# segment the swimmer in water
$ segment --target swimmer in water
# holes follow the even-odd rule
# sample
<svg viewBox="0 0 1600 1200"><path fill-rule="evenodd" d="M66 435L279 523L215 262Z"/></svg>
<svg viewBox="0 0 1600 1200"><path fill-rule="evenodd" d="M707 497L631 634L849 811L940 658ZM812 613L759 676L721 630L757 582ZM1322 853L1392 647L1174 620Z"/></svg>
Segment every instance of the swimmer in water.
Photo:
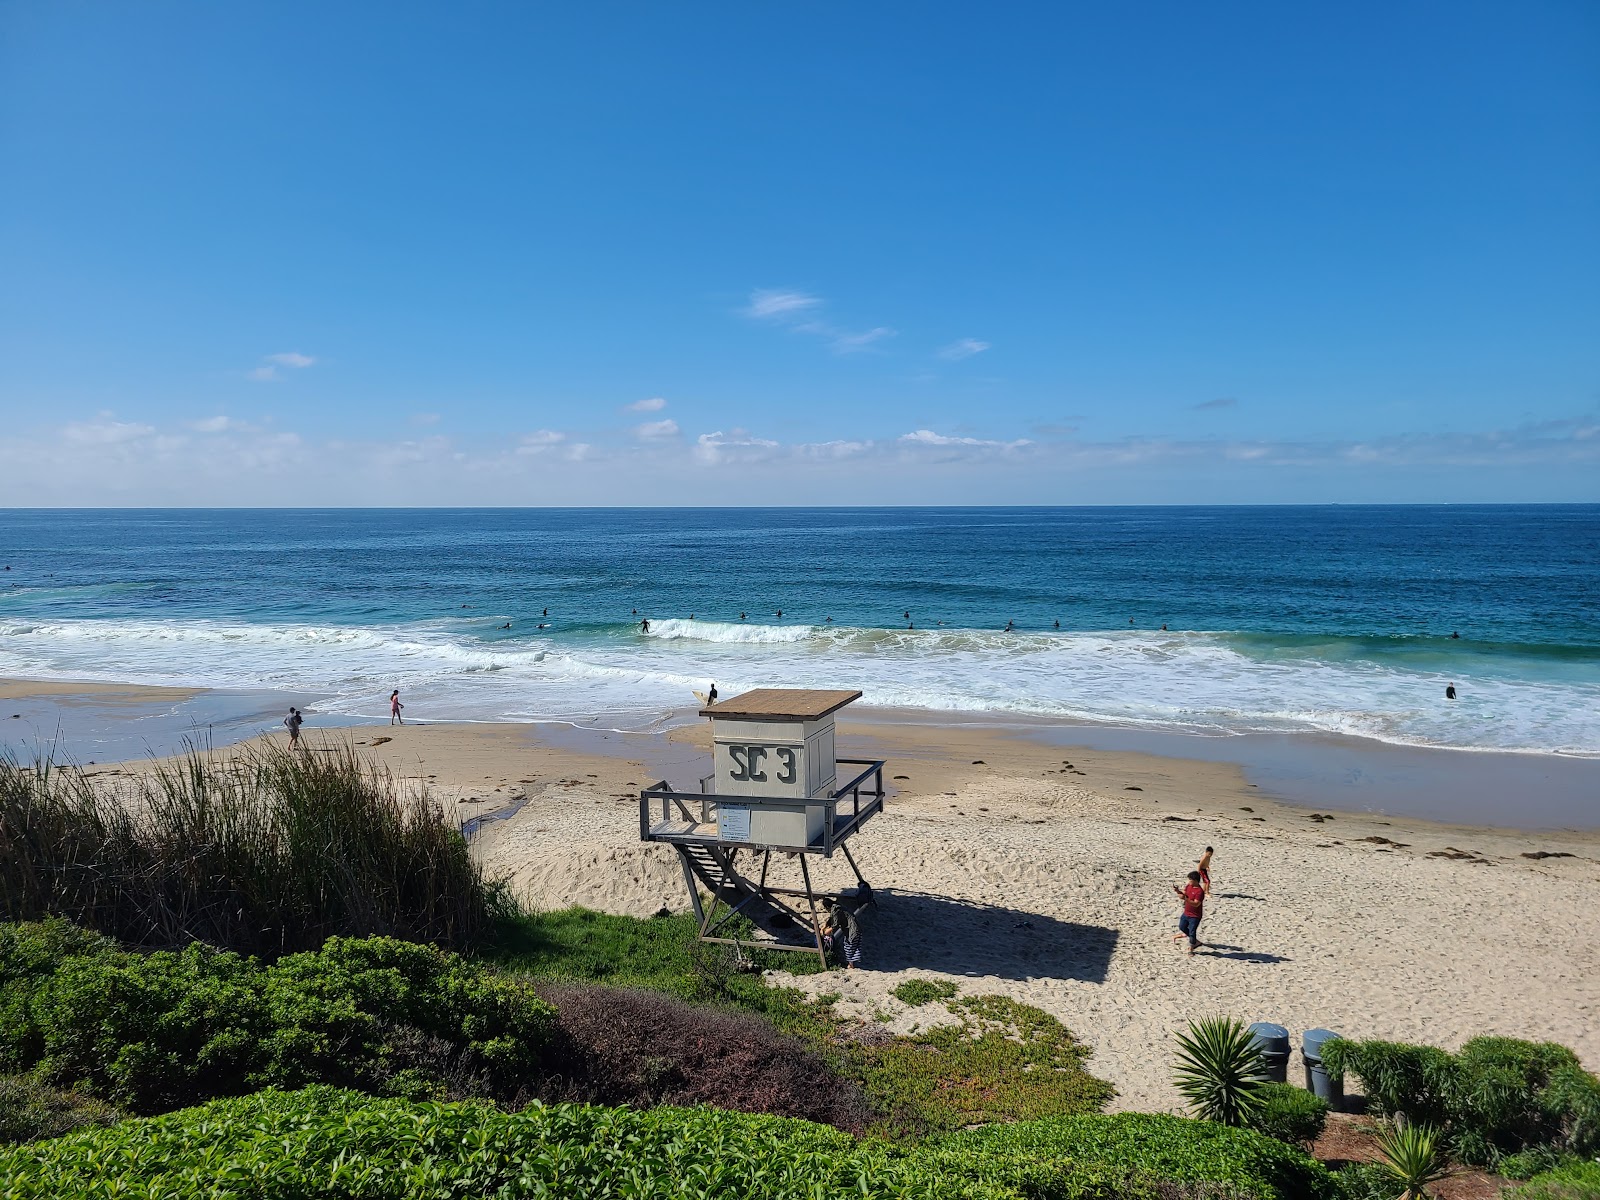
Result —
<svg viewBox="0 0 1600 1200"><path fill-rule="evenodd" d="M1161 631L1168 631L1168 627L1166 623L1163 623L1160 627Z"/></svg>
<svg viewBox="0 0 1600 1200"><path fill-rule="evenodd" d="M1449 700L1455 700L1457 697L1456 688L1453 682L1448 684L1445 690L1445 697Z"/></svg>
<svg viewBox="0 0 1600 1200"><path fill-rule="evenodd" d="M548 609L546 606L543 610L541 615L548 618Z"/></svg>
<svg viewBox="0 0 1600 1200"><path fill-rule="evenodd" d="M1009 620L1008 621L1004 631L1008 632L1013 631L1014 627L1014 622Z"/></svg>
<svg viewBox="0 0 1600 1200"><path fill-rule="evenodd" d="M825 618L826 623L832 623L832 619L831 615Z"/></svg>
<svg viewBox="0 0 1600 1200"><path fill-rule="evenodd" d="M1452 640L1459 640L1460 636L1458 632L1453 631L1449 638Z"/></svg>
<svg viewBox="0 0 1600 1200"><path fill-rule="evenodd" d="M742 611L739 615L739 620L742 621L746 620L746 613Z"/></svg>
<svg viewBox="0 0 1600 1200"><path fill-rule="evenodd" d="M1060 629L1060 624L1059 620L1055 620L1053 624L1055 629Z"/></svg>
<svg viewBox="0 0 1600 1200"><path fill-rule="evenodd" d="M508 621L499 627L502 630L508 630L512 628L511 622Z"/></svg>
<svg viewBox="0 0 1600 1200"><path fill-rule="evenodd" d="M783 615L783 610L780 609L776 611L776 617L781 619Z"/></svg>

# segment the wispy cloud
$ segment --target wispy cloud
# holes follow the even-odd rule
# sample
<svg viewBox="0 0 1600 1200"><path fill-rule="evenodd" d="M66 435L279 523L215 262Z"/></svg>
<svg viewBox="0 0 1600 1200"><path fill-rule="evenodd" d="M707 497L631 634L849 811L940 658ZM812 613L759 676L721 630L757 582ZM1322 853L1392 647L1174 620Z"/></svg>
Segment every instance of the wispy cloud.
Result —
<svg viewBox="0 0 1600 1200"><path fill-rule="evenodd" d="M246 376L253 381L262 382L276 381L281 378L280 369L297 370L308 368L316 363L316 358L299 352L289 351L264 356L260 364L249 371Z"/></svg>
<svg viewBox="0 0 1600 1200"><path fill-rule="evenodd" d="M64 437L70 442L91 445L118 445L149 437L157 432L155 427L147 424L116 421L110 412L101 412L91 421L70 423L63 430Z"/></svg>
<svg viewBox="0 0 1600 1200"><path fill-rule="evenodd" d="M1195 404L1190 407L1196 411L1221 410L1237 407L1238 402L1236 398L1230 397L1220 397Z"/></svg>
<svg viewBox="0 0 1600 1200"><path fill-rule="evenodd" d="M820 298L803 292L779 289L755 289L751 294L743 315L756 319L786 318L819 307L822 303Z"/></svg>
<svg viewBox="0 0 1600 1200"><path fill-rule="evenodd" d="M541 429L525 435L520 440L516 453L520 455L534 455L546 453L566 440L566 435L562 432Z"/></svg>
<svg viewBox="0 0 1600 1200"><path fill-rule="evenodd" d="M882 325L861 332L845 329L816 315L823 306L822 298L804 292L778 289L756 289L751 294L748 304L742 311L746 317L781 326L793 332L823 338L834 353L845 354L861 352L896 334L894 329Z"/></svg>
<svg viewBox="0 0 1600 1200"><path fill-rule="evenodd" d="M858 333L832 332L830 346L837 353L852 353L861 351L884 339L895 336L896 331L886 327L878 327Z"/></svg>
<svg viewBox="0 0 1600 1200"><path fill-rule="evenodd" d="M661 397L652 397L639 400L625 406L622 411L636 413L650 413L662 411L667 405L667 401Z"/></svg>
<svg viewBox="0 0 1600 1200"><path fill-rule="evenodd" d="M429 426L438 424L441 419L441 414L433 412L414 413L409 419L413 425L422 426Z"/></svg>
<svg viewBox="0 0 1600 1200"><path fill-rule="evenodd" d="M988 440L962 436L942 435L926 429L920 429L901 435L898 441L903 444L942 447L968 447L998 449L1016 449L1034 444L1030 439L1019 439L1011 441Z"/></svg>
<svg viewBox="0 0 1600 1200"><path fill-rule="evenodd" d="M637 438L647 441L653 441L678 437L680 429L676 421L669 418L654 422L646 422L635 427L633 431Z"/></svg>
<svg viewBox="0 0 1600 1200"><path fill-rule="evenodd" d="M991 348L990 343L971 338L963 338L940 349L936 354L940 358L949 361L959 361L981 353Z"/></svg>

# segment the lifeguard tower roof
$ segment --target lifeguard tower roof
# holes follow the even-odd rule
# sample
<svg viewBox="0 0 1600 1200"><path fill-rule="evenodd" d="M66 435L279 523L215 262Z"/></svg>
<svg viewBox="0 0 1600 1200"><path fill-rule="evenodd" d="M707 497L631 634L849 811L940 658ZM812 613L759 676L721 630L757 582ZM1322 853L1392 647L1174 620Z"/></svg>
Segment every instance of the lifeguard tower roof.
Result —
<svg viewBox="0 0 1600 1200"><path fill-rule="evenodd" d="M760 721L810 721L819 720L861 697L863 692L855 690L792 689L758 688L698 710L702 716Z"/></svg>

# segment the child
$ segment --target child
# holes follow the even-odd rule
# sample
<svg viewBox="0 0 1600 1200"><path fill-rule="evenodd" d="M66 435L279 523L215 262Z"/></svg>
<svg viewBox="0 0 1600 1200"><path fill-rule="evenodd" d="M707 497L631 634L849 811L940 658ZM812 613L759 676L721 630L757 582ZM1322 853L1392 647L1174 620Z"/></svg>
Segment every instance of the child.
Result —
<svg viewBox="0 0 1600 1200"><path fill-rule="evenodd" d="M1194 952L1201 944L1198 938L1198 930L1202 919L1206 891L1202 884L1201 873L1197 870L1188 873L1186 886L1180 888L1175 884L1172 889L1182 898L1183 910L1178 923L1179 932L1172 937L1174 942L1186 936L1189 944L1187 954L1192 956Z"/></svg>
<svg viewBox="0 0 1600 1200"><path fill-rule="evenodd" d="M1209 868L1214 851L1212 846L1207 846L1197 865L1203 888L1208 897L1211 893L1211 884Z"/></svg>
<svg viewBox="0 0 1600 1200"><path fill-rule="evenodd" d="M822 930L822 939L824 950L833 952L847 969L861 968L860 929L854 915L837 902L830 910Z"/></svg>

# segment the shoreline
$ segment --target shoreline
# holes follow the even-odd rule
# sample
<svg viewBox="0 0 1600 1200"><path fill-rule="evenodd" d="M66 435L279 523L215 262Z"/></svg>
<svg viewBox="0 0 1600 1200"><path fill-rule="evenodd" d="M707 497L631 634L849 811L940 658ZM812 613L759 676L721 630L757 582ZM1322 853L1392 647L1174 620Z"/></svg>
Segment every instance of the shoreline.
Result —
<svg viewBox="0 0 1600 1200"><path fill-rule="evenodd" d="M860 707L851 710L844 724L898 731L934 728L954 733L987 732L1086 757L1107 754L1178 764L1191 775L1203 764L1235 769L1250 791L1284 805L1463 828L1533 833L1600 831L1600 757L1439 747L1414 747L1348 735L1306 732L1217 735L1124 727L1004 713ZM256 691L0 678L0 742L19 758L50 744L63 759L90 764L169 756L189 746L219 749L277 731L285 709L293 703L311 718L307 728L360 729L378 718L319 713L316 692ZM600 725L606 715L583 721L489 721L440 719L427 724L454 728L527 729L577 748L595 738L664 739L650 755L668 765L676 760L666 749L678 729L699 723L692 706L662 711L640 731Z"/></svg>

